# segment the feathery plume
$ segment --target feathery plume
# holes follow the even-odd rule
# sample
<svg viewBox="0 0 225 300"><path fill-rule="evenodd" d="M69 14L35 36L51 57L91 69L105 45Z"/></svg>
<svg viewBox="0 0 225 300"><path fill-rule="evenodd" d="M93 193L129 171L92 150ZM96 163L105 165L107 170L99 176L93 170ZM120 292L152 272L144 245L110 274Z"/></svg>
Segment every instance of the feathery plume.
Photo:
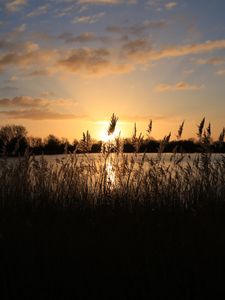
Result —
<svg viewBox="0 0 225 300"><path fill-rule="evenodd" d="M205 122L205 117L204 117L198 126L198 130L197 135L200 140L202 136L202 135Z"/></svg>
<svg viewBox="0 0 225 300"><path fill-rule="evenodd" d="M184 125L184 121L183 121L178 130L178 132L176 136L178 140L181 138L183 131Z"/></svg>
<svg viewBox="0 0 225 300"><path fill-rule="evenodd" d="M108 130L108 135L110 135L114 133L118 119L118 117L113 113L111 117L111 118Z"/></svg>

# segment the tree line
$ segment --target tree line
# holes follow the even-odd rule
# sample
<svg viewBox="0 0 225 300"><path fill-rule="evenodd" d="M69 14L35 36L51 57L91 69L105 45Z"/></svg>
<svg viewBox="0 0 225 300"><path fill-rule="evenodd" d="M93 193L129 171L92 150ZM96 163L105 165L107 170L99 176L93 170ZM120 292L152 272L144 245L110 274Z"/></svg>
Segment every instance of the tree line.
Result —
<svg viewBox="0 0 225 300"><path fill-rule="evenodd" d="M1 156L16 156L23 155L27 151L32 154L38 155L43 154L58 154L71 153L75 152L80 153L88 152L93 153L99 153L103 151L107 145L102 141L97 141L92 139L89 132L83 133L83 136L80 140L74 139L72 143L65 138L59 138L52 134L43 139L39 137L28 136L28 133L25 127L21 125L5 125L0 128L0 152ZM131 138L123 138L117 137L112 143L111 151L117 151L119 149L126 153L141 152L145 152L154 153L163 150L163 152L181 152L192 153L204 151L205 143L203 143L201 139L196 140L194 139L190 139L184 140L179 138L175 140L170 141L170 135L161 140L156 140L150 137L145 138L142 136L136 136L136 124L134 134ZM217 141L208 140L208 150L213 153L225 153L225 145L224 138L225 132L224 129Z"/></svg>

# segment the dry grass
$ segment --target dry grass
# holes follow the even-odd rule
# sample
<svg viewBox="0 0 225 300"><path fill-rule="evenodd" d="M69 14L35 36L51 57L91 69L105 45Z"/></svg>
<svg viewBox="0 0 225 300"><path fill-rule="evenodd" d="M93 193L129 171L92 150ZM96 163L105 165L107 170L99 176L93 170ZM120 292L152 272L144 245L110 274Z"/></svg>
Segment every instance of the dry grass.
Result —
<svg viewBox="0 0 225 300"><path fill-rule="evenodd" d="M0 191L1 199L0 204L2 208L6 206L20 207L24 203L30 204L34 207L41 205L55 205L59 207L95 207L105 205L112 207L123 206L132 211L137 205L157 209L161 207L185 209L196 209L206 205L224 201L225 189L225 157L221 155L214 156L209 153L197 154L193 156L175 153L170 155L161 152L155 155L114 153L107 152L98 155L80 154L74 153L50 162L44 157L36 157L27 155L18 159L5 159L0 161L1 166L0 170Z"/></svg>

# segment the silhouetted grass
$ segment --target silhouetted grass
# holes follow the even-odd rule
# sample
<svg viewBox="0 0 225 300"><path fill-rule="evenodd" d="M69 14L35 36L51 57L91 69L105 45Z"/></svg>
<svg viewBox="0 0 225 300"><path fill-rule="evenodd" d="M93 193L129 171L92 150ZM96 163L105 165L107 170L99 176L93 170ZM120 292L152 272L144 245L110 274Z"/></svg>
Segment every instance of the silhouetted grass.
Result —
<svg viewBox="0 0 225 300"><path fill-rule="evenodd" d="M120 140L106 145L104 153L95 156L72 154L51 162L44 157L35 157L28 154L18 159L4 159L0 161L0 234L1 290L6 299L22 298L35 299L66 299L72 293L72 299L83 299L97 297L124 299L136 298L163 299L202 299L207 295L217 299L223 296L223 291L225 240L224 236L225 222L225 156L214 156L208 151L210 142L210 125L205 132L202 121L198 130L204 152L193 157L185 154L172 153L169 159L163 152L164 147L169 142L170 134L163 139L158 153L154 155L138 154L126 155L121 150ZM138 150L138 142L141 138L134 134L133 139ZM114 115L114 121L110 135L115 128L117 119ZM178 133L180 138L183 128L182 124ZM90 145L90 139L85 137L83 143L87 140ZM150 121L149 134L152 125ZM116 153L111 153L112 147Z"/></svg>
<svg viewBox="0 0 225 300"><path fill-rule="evenodd" d="M132 212L138 206L154 209L165 207L169 209L192 210L200 209L204 206L213 205L224 202L225 182L225 157L221 155L213 156L207 152L194 155L177 154L165 155L161 152L150 156L145 154L127 155L122 153L114 154L109 152L99 155L82 155L72 154L50 162L43 157L26 156L18 159L5 159L0 162L1 166L0 177L1 183L0 192L2 197L0 203L2 209L8 208L20 209L25 204L34 208L40 206L51 206L70 209L74 207L93 208L100 206L109 206L112 210L116 205L127 209Z"/></svg>

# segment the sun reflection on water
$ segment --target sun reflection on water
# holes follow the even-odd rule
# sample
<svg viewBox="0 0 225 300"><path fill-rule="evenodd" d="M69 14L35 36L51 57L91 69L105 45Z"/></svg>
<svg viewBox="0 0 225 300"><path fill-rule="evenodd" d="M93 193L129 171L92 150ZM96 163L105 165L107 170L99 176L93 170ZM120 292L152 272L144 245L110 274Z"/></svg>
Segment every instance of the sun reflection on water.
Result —
<svg viewBox="0 0 225 300"><path fill-rule="evenodd" d="M109 159L106 163L107 180L107 185L109 185L107 186L111 188L115 186L115 171L113 167L113 165L111 161L111 159Z"/></svg>

